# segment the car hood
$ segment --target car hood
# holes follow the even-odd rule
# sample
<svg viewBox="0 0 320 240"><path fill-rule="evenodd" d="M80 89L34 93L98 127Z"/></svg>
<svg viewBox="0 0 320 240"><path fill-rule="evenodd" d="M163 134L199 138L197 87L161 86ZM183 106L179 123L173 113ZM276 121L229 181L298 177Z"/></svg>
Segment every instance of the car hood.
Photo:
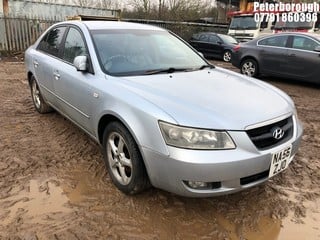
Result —
<svg viewBox="0 0 320 240"><path fill-rule="evenodd" d="M279 90L257 80L220 68L190 72L179 72L171 74L161 74L155 75L123 77L122 80L123 86L134 92L155 105L160 108L174 119L179 125L213 129L242 130L251 125L270 120L293 111L293 107L289 97Z"/></svg>

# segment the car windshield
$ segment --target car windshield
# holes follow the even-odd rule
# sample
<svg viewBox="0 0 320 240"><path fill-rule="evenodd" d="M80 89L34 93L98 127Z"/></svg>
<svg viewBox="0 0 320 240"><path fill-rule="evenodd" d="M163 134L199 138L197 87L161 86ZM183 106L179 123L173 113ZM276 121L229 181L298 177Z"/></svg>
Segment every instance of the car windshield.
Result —
<svg viewBox="0 0 320 240"><path fill-rule="evenodd" d="M120 30L95 30L91 31L93 39L101 66L104 72L111 75L120 76L127 76L162 73L180 71L190 71L202 69L208 64L187 45L169 32L156 30L142 30L122 29Z"/></svg>
<svg viewBox="0 0 320 240"><path fill-rule="evenodd" d="M257 29L258 27L258 23L255 21L254 16L235 16L234 18L233 16L229 29L251 29L249 30Z"/></svg>
<svg viewBox="0 0 320 240"><path fill-rule="evenodd" d="M227 35L219 34L217 35L226 43L232 44L236 44L238 43L236 39L231 36Z"/></svg>

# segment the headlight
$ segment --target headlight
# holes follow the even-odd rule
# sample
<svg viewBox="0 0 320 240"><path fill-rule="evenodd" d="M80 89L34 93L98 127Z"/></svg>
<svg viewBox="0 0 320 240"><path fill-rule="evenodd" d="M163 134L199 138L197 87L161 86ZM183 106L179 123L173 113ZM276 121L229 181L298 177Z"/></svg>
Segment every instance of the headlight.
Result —
<svg viewBox="0 0 320 240"><path fill-rule="evenodd" d="M234 149L235 145L228 133L224 131L216 131L200 129L186 127L182 127L175 125L163 122L159 122L160 129L167 145L173 146L181 148L209 150L218 149Z"/></svg>

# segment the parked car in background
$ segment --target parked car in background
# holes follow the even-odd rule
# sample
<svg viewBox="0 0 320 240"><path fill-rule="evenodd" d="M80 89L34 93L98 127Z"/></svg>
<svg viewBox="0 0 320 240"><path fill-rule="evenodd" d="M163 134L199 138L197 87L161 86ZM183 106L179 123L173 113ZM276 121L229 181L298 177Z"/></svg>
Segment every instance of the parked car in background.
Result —
<svg viewBox="0 0 320 240"><path fill-rule="evenodd" d="M110 177L117 188L127 194L134 194L147 189L150 185L181 195L193 197L204 197L236 192L260 184L287 168L297 152L303 131L293 102L290 97L279 89L262 82L225 69L212 66L192 48L172 33L160 28L148 25L119 22L87 21L71 21L56 24L49 28L25 53L27 76L35 109L40 113L46 113L54 109L69 119L101 145L106 166Z"/></svg>
<svg viewBox="0 0 320 240"><path fill-rule="evenodd" d="M222 59L226 62L230 62L231 60L231 52L233 47L238 44L238 41L234 38L228 35L223 34L219 34L211 32L202 32L193 35L189 42L196 50L202 53L206 57L212 57Z"/></svg>
<svg viewBox="0 0 320 240"><path fill-rule="evenodd" d="M309 33L279 33L272 35L266 36L238 45L233 49L232 64L240 69L241 73L245 74L249 76L255 77L261 74L291 78L320 84L320 35Z"/></svg>

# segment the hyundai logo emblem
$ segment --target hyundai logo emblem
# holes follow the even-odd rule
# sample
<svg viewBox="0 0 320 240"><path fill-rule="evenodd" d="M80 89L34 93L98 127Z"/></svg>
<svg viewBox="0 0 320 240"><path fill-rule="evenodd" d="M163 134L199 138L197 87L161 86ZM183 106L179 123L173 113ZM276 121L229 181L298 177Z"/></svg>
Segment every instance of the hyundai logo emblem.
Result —
<svg viewBox="0 0 320 240"><path fill-rule="evenodd" d="M277 128L273 129L272 136L273 134L273 138L278 140L280 139L284 136L284 132L285 133L283 129L279 127L275 127Z"/></svg>

